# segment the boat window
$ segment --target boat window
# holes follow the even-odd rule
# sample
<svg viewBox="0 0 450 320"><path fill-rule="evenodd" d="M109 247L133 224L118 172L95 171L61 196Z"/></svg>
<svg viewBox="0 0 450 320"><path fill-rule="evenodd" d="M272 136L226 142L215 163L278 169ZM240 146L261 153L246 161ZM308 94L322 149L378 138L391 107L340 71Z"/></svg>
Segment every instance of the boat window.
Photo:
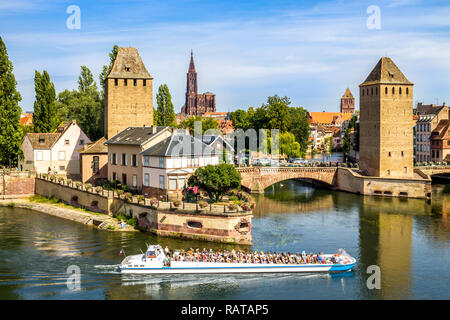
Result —
<svg viewBox="0 0 450 320"><path fill-rule="evenodd" d="M156 255L155 251L148 251L147 253L147 257L156 257Z"/></svg>

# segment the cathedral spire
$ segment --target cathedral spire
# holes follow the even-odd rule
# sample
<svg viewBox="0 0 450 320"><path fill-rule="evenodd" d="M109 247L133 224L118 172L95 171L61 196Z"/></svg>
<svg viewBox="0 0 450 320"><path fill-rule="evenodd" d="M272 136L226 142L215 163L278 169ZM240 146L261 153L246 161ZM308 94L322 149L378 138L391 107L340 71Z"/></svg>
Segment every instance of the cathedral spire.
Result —
<svg viewBox="0 0 450 320"><path fill-rule="evenodd" d="M189 68L189 72L195 72L195 67L193 57L193 52L191 48L191 55Z"/></svg>

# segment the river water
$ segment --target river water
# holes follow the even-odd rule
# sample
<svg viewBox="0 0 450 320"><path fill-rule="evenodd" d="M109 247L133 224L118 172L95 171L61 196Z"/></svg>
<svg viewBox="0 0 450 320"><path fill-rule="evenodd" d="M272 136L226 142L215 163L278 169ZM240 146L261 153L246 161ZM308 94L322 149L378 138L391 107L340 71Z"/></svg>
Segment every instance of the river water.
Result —
<svg viewBox="0 0 450 320"><path fill-rule="evenodd" d="M230 246L194 241L186 241L164 238L142 233L117 233L97 230L77 223L18 208L0 208L0 299L450 299L450 219L450 185L437 185L433 187L433 201L365 197L346 193L315 189L298 181L290 180L275 185L267 189L265 194L257 197L253 221L253 250L333 252L342 247L359 260L355 271L342 274L325 274L225 275L218 276L208 275L134 276L117 274L116 266L124 258L118 254L122 247L127 254L136 254L145 249L145 243L158 243L175 248L225 248ZM67 268L73 264L81 269L81 289L74 291L67 288ZM373 265L380 267L380 289L367 289L368 276L367 267Z"/></svg>

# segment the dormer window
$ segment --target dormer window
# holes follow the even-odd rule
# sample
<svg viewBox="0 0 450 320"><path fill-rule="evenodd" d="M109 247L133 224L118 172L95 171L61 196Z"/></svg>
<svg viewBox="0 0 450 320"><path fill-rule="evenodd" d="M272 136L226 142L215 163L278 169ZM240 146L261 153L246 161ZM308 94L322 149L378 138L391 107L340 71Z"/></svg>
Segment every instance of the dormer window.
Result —
<svg viewBox="0 0 450 320"><path fill-rule="evenodd" d="M129 65L125 65L125 67L124 67L126 72L130 72L130 66Z"/></svg>
<svg viewBox="0 0 450 320"><path fill-rule="evenodd" d="M45 139L43 138L39 138L39 144L44 144L45 143Z"/></svg>

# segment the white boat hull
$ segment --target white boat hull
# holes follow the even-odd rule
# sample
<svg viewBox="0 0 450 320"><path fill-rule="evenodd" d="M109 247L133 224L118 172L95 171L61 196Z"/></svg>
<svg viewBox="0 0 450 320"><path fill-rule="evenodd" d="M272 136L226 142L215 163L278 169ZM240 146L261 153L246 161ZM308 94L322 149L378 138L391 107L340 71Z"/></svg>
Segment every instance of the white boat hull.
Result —
<svg viewBox="0 0 450 320"><path fill-rule="evenodd" d="M230 263L221 263L193 262L172 262L173 266L167 267L125 267L121 265L119 268L121 273L128 274L210 274L241 273L294 273L333 272L342 272L351 270L357 261L354 262L346 264L310 264L288 265L266 264L252 264Z"/></svg>

